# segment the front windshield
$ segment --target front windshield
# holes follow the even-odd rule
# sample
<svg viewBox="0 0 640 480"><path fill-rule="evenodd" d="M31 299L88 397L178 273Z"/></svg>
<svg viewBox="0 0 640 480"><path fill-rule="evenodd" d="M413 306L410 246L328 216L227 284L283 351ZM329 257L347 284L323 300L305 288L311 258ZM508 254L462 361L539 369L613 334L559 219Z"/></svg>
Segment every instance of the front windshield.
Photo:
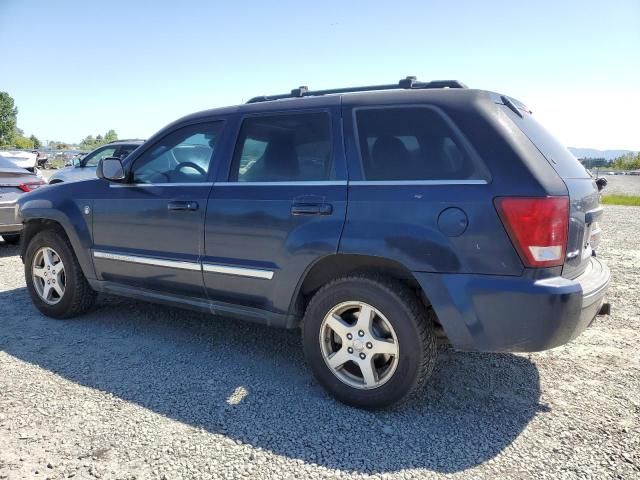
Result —
<svg viewBox="0 0 640 480"><path fill-rule="evenodd" d="M101 159L113 156L115 154L117 147L113 146L95 150L82 159L82 166L87 167L96 167Z"/></svg>

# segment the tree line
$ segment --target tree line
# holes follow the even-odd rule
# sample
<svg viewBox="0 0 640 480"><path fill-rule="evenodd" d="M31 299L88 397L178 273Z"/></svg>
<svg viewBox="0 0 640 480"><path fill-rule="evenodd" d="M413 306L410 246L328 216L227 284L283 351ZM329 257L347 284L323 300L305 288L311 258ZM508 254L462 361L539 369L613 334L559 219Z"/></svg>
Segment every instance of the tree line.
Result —
<svg viewBox="0 0 640 480"><path fill-rule="evenodd" d="M0 148L12 148L28 150L35 150L39 149L43 146L41 141L34 135L27 137L21 129L17 125L17 121L18 109L13 98L6 92L0 92ZM99 134L95 136L89 135L82 140L79 145L80 150L92 150L102 145L118 139L117 133L113 129L109 129L104 135ZM67 149L71 146L67 142L54 141L50 141L47 146L52 149Z"/></svg>
<svg viewBox="0 0 640 480"><path fill-rule="evenodd" d="M82 140L79 145L81 150L92 150L102 145L113 141L118 140L118 136L114 129L109 129L104 136L99 134L95 137L89 135Z"/></svg>
<svg viewBox="0 0 640 480"><path fill-rule="evenodd" d="M21 149L35 149L40 148L41 144L40 140L34 135L26 137L21 129L17 127L17 118L18 110L12 97L6 92L0 92L0 146L9 146Z"/></svg>
<svg viewBox="0 0 640 480"><path fill-rule="evenodd" d="M627 170L631 170L640 169L640 151L635 153L627 153L616 159L609 166L614 169Z"/></svg>
<svg viewBox="0 0 640 480"><path fill-rule="evenodd" d="M6 92L0 92L0 147L5 147L21 149L40 149L43 145L38 138L34 135L27 137L21 129L17 127L17 119L18 109L13 98ZM94 137L93 135L88 135L80 142L79 147L82 150L90 151L102 145L118 139L117 133L113 129L109 129L104 135L99 134ZM628 153L612 161L607 167L614 169L627 170L640 169L640 152ZM68 143L57 141L50 141L48 145L50 149L56 149L60 150L70 148Z"/></svg>

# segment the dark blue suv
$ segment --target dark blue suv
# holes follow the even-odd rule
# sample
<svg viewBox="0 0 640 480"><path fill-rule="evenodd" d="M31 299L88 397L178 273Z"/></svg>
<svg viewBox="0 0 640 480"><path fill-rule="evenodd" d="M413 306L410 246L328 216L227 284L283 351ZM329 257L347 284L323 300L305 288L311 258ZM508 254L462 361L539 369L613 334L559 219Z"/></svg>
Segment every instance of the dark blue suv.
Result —
<svg viewBox="0 0 640 480"><path fill-rule="evenodd" d="M244 105L201 112L180 119L153 136L126 159L106 158L98 165L98 179L52 186L21 197L18 214L24 225L22 252L28 289L36 307L47 316L65 319L88 311L98 291L189 308L285 328L301 328L306 359L319 381L341 401L365 408L383 407L401 400L423 384L435 365L437 335L445 336L456 349L481 351L537 351L564 344L580 334L608 304L603 303L610 272L595 256L601 212L598 188L580 163L539 124L523 104L505 95L470 89L456 81L418 82L411 76L398 84L316 91L302 87L284 95L256 97Z"/></svg>

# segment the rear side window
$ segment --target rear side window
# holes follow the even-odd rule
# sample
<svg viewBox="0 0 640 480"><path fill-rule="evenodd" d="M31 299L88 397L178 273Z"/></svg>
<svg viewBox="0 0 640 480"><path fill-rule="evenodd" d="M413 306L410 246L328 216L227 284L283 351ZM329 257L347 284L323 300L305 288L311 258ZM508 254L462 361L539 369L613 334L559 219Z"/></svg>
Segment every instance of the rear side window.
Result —
<svg viewBox="0 0 640 480"><path fill-rule="evenodd" d="M369 108L356 110L356 118L358 135L363 171L365 180L454 180L487 179L487 171L477 158L471 156L456 133L438 111L432 108L418 107L392 107L390 108Z"/></svg>
<svg viewBox="0 0 640 480"><path fill-rule="evenodd" d="M322 181L335 179L335 174L333 158L330 119L329 114L324 112L303 113L271 115L248 117L243 122L236 146L229 181L250 182Z"/></svg>

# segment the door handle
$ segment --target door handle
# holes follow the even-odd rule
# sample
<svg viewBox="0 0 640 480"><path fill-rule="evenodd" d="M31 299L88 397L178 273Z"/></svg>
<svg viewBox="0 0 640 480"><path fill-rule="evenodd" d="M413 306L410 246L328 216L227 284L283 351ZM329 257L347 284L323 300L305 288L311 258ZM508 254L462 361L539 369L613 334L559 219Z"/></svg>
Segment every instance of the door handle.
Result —
<svg viewBox="0 0 640 480"><path fill-rule="evenodd" d="M172 201L168 203L168 211L196 211L199 207L197 201Z"/></svg>
<svg viewBox="0 0 640 480"><path fill-rule="evenodd" d="M291 213L296 216L303 215L328 215L332 214L332 205L325 203L302 203L298 204L294 204L291 209Z"/></svg>

